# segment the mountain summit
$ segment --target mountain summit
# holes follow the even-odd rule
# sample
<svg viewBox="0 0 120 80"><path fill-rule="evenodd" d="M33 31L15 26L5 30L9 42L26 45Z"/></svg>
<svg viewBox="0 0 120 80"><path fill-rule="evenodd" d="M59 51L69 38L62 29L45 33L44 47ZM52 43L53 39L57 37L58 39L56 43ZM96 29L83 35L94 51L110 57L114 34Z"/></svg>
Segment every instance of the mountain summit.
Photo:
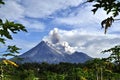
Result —
<svg viewBox="0 0 120 80"><path fill-rule="evenodd" d="M39 44L23 54L18 57L24 58L23 59L22 63L29 62L35 62L39 63L43 62L54 63L64 62L77 63L83 63L88 60L93 59L84 53L80 52L75 52L71 54L70 54L67 52L65 52L56 48L55 46L51 46L53 45L49 43L44 41L41 41Z"/></svg>

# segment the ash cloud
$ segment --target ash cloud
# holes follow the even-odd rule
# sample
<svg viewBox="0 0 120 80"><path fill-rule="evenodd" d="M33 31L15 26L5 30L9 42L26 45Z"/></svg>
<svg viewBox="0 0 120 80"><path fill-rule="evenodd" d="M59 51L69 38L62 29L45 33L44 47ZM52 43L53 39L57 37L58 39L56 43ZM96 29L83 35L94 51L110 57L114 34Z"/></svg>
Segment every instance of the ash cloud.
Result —
<svg viewBox="0 0 120 80"><path fill-rule="evenodd" d="M58 32L58 29L56 28L53 29L55 30L50 31L50 39L53 44L59 43L60 41L60 36Z"/></svg>
<svg viewBox="0 0 120 80"><path fill-rule="evenodd" d="M53 45L51 46L55 46L54 47L62 52L66 52L70 54L75 52L76 51L76 47L71 47L67 41L62 41L64 40L60 37L61 35L59 32L58 28L54 28L54 29L50 31L49 36L44 37L43 40L48 42L49 43Z"/></svg>

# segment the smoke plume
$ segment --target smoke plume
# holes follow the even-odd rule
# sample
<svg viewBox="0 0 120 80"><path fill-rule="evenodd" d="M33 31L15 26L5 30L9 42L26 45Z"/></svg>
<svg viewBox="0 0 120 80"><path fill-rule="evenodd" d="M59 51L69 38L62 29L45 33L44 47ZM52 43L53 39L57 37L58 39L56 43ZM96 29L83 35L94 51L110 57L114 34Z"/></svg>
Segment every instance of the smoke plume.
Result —
<svg viewBox="0 0 120 80"><path fill-rule="evenodd" d="M51 46L55 46L54 47L62 52L66 52L70 54L75 52L76 47L75 49L75 47L71 47L67 41L63 41L61 37L59 36L63 35L59 33L59 29L58 28L54 28L54 29L50 31L49 36L44 37L44 39L43 40L48 42L49 43L53 45Z"/></svg>
<svg viewBox="0 0 120 80"><path fill-rule="evenodd" d="M55 28L51 31L50 32L50 38L52 43L55 44L60 42L60 36L58 32L58 30L59 29Z"/></svg>

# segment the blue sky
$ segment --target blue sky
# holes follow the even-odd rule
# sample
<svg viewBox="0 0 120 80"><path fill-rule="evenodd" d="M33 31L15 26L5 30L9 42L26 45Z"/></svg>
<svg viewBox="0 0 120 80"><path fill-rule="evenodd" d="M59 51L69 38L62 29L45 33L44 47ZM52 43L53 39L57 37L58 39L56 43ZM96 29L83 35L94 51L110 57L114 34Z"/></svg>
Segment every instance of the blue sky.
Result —
<svg viewBox="0 0 120 80"><path fill-rule="evenodd" d="M28 33L26 33L20 32L19 34L15 35L13 33L14 40L11 41L10 39L7 43L8 44L14 44L23 49L19 52L23 53L30 49L36 45L41 41L44 39L49 41L49 37L51 36L50 32L55 32L53 31L57 29L57 33L60 37L60 40L68 42L70 46L74 48L78 51L84 52L93 57L103 57L107 56L100 53L102 50L110 48L116 45L120 44L120 25L119 21L115 22L112 26L112 27L108 29L108 31L106 35L104 34L104 30L102 29L101 28L100 22L104 19L111 15L110 14L108 15L101 9L100 8L94 16L92 12L91 13L92 5L93 4L87 3L82 3L86 0L5 0L5 5L2 5L0 9L0 18L2 18L4 20L8 19L9 20L21 23L27 27Z"/></svg>

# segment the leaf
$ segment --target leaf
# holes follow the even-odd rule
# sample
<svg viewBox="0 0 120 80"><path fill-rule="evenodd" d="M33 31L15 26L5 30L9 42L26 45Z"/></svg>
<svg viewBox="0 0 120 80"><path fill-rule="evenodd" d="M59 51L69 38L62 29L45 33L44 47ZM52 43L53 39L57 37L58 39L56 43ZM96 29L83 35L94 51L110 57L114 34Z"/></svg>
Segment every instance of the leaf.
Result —
<svg viewBox="0 0 120 80"><path fill-rule="evenodd" d="M22 31L27 32L26 28L24 28L26 27L21 24L16 23L8 21L7 19L4 24L3 22L2 24L2 19L0 19L0 34L2 38L3 36L9 39L13 39L11 33L10 35L10 31L15 34L19 32L20 31Z"/></svg>
<svg viewBox="0 0 120 80"><path fill-rule="evenodd" d="M0 20L0 24L3 23L1 18Z"/></svg>
<svg viewBox="0 0 120 80"><path fill-rule="evenodd" d="M118 62L119 60L118 64L120 64L120 62L119 58L120 60L120 45L118 45L114 47L107 50L101 51L105 53L106 52L111 52L111 54L108 58L108 60L113 61L114 60L116 64L117 60Z"/></svg>
<svg viewBox="0 0 120 80"><path fill-rule="evenodd" d="M15 56L13 57L17 56L10 53L8 53L6 54L1 55L6 57L9 56Z"/></svg>
<svg viewBox="0 0 120 80"><path fill-rule="evenodd" d="M98 8L95 8L91 10L94 14L96 13L97 9Z"/></svg>
<svg viewBox="0 0 120 80"><path fill-rule="evenodd" d="M3 60L3 63L12 65L13 66L18 67L18 66L15 62L8 60Z"/></svg>
<svg viewBox="0 0 120 80"><path fill-rule="evenodd" d="M93 2L95 0L87 0L87 2Z"/></svg>
<svg viewBox="0 0 120 80"><path fill-rule="evenodd" d="M4 38L0 38L0 42L4 44L5 44L5 39Z"/></svg>
<svg viewBox="0 0 120 80"><path fill-rule="evenodd" d="M8 46L7 51L5 52L17 53L19 53L18 50L22 50L21 49L17 47L15 45L13 46Z"/></svg>
<svg viewBox="0 0 120 80"><path fill-rule="evenodd" d="M92 12L95 14L97 10L101 8L105 11L106 11L106 14L108 14L112 13L112 16L115 17L119 15L120 9L120 1L114 0L87 0L87 2L93 2L96 4L93 4L94 9L93 7ZM110 19L112 18L108 18L104 20L101 22L102 29L103 27L104 29L104 30L105 35L109 27L111 27L112 24L114 20L112 19L114 18Z"/></svg>
<svg viewBox="0 0 120 80"><path fill-rule="evenodd" d="M6 4L1 0L0 0L0 4Z"/></svg>
<svg viewBox="0 0 120 80"><path fill-rule="evenodd" d="M23 25L18 23L10 22L7 20L6 20L5 24L11 32L16 33L19 31L22 31L27 32L27 30L26 30L24 25L23 27Z"/></svg>
<svg viewBox="0 0 120 80"><path fill-rule="evenodd" d="M104 33L106 34L108 27L112 27L111 26L114 21L115 20L111 17L108 17L108 18L102 21L101 24L102 28L104 28Z"/></svg>
<svg viewBox="0 0 120 80"><path fill-rule="evenodd" d="M113 15L115 18L118 14L119 15L118 11L117 11L113 13Z"/></svg>
<svg viewBox="0 0 120 80"><path fill-rule="evenodd" d="M111 10L112 9L107 10L107 14L108 14L112 11Z"/></svg>
<svg viewBox="0 0 120 80"><path fill-rule="evenodd" d="M4 30L0 30L0 35L3 36L4 36L9 39L12 39L12 37L8 31Z"/></svg>

